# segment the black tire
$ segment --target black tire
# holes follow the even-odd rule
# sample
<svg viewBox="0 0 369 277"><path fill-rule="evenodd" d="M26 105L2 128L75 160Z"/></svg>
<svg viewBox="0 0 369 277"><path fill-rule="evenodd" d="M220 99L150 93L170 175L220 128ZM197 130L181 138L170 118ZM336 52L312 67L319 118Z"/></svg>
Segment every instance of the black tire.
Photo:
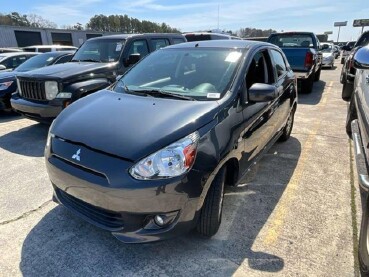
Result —
<svg viewBox="0 0 369 277"><path fill-rule="evenodd" d="M319 70L315 73L315 76L314 81L316 82L320 80L320 77L322 68L320 66Z"/></svg>
<svg viewBox="0 0 369 277"><path fill-rule="evenodd" d="M292 110L289 116L285 126L283 129L282 134L278 140L278 141L282 142L287 141L290 137L293 127L294 122L294 118L295 110Z"/></svg>
<svg viewBox="0 0 369 277"><path fill-rule="evenodd" d="M346 82L348 81L344 81L343 83L342 92L342 99L345 101L349 101L351 98L354 88L353 84L349 83Z"/></svg>
<svg viewBox="0 0 369 277"><path fill-rule="evenodd" d="M315 74L313 73L309 78L304 80L304 81L301 82L301 92L304 93L311 93L313 88L314 78L315 80Z"/></svg>
<svg viewBox="0 0 369 277"><path fill-rule="evenodd" d="M355 99L356 98L352 97L349 105L347 114L346 123L346 132L349 137L352 138L351 122L355 119L357 119L357 115L355 103Z"/></svg>
<svg viewBox="0 0 369 277"><path fill-rule="evenodd" d="M369 241L369 214L368 207L369 209L367 193L363 192L361 193L362 201L362 217L359 238L359 249L358 251L359 261L361 276L369 276L369 245L368 247Z"/></svg>
<svg viewBox="0 0 369 277"><path fill-rule="evenodd" d="M204 236L211 237L216 234L218 230L221 223L224 193L224 186L226 173L226 169L222 168L218 173L213 181L205 199L197 226L197 231Z"/></svg>
<svg viewBox="0 0 369 277"><path fill-rule="evenodd" d="M341 64L344 64L344 58L341 58Z"/></svg>

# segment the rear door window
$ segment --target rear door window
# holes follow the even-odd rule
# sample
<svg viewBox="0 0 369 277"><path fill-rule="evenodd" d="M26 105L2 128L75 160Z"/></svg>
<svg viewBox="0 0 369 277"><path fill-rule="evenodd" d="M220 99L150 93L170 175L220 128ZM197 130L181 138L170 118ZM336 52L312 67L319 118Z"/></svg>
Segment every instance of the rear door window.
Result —
<svg viewBox="0 0 369 277"><path fill-rule="evenodd" d="M137 41L133 41L130 47L130 49L128 53L128 56L132 54L140 54L141 58L145 56L149 53L148 46L146 40L135 40Z"/></svg>
<svg viewBox="0 0 369 277"><path fill-rule="evenodd" d="M154 51L165 47L169 45L170 44L168 39L151 39L150 42L151 42L151 46L153 50Z"/></svg>

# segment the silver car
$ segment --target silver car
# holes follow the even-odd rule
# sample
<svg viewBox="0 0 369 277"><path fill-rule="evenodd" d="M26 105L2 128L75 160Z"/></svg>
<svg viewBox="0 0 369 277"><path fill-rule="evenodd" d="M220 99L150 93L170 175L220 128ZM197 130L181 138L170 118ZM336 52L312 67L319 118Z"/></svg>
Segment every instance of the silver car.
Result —
<svg viewBox="0 0 369 277"><path fill-rule="evenodd" d="M322 60L322 67L330 67L331 69L334 67L335 53L335 49L333 44L331 43L323 43L321 44Z"/></svg>

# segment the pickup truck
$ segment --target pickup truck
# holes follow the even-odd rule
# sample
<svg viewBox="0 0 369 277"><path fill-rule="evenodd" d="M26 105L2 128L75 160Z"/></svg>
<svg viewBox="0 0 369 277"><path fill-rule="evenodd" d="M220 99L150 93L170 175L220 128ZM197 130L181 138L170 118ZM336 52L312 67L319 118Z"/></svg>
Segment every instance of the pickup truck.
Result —
<svg viewBox="0 0 369 277"><path fill-rule="evenodd" d="M297 78L300 91L304 93L310 93L312 90L314 81L318 81L320 77L322 62L322 54L319 52L320 48L320 42L314 33L308 32L284 32L282 33L274 33L270 35L267 42L274 44L281 48L287 58L289 63Z"/></svg>
<svg viewBox="0 0 369 277"><path fill-rule="evenodd" d="M139 60L151 52L169 45L186 42L185 36L178 34L164 34L157 33L153 34L123 34L99 37L87 40L77 51L69 63L54 65L24 73L17 74L18 89L17 93L13 94L11 101L12 108L17 112L28 118L44 123L50 123L62 110L75 101L81 98L111 85L121 75Z"/></svg>

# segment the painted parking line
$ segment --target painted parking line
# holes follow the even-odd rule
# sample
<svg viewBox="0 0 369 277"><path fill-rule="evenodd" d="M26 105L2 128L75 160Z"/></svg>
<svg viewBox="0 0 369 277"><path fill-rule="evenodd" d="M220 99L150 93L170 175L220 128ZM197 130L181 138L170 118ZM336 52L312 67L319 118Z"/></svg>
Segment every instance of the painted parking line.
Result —
<svg viewBox="0 0 369 277"><path fill-rule="evenodd" d="M273 213L271 219L270 227L266 230L266 234L263 239L263 244L267 246L274 245L277 241L279 237L288 211L290 207L290 204L294 198L299 184L305 170L305 165L315 141L316 137L321 125L321 121L319 118L313 125L309 133L306 141L302 148L303 149L295 170L293 175ZM324 109L327 103L327 100L331 93L331 90L334 82L332 80L324 91L323 96L318 106L318 113L321 113Z"/></svg>

